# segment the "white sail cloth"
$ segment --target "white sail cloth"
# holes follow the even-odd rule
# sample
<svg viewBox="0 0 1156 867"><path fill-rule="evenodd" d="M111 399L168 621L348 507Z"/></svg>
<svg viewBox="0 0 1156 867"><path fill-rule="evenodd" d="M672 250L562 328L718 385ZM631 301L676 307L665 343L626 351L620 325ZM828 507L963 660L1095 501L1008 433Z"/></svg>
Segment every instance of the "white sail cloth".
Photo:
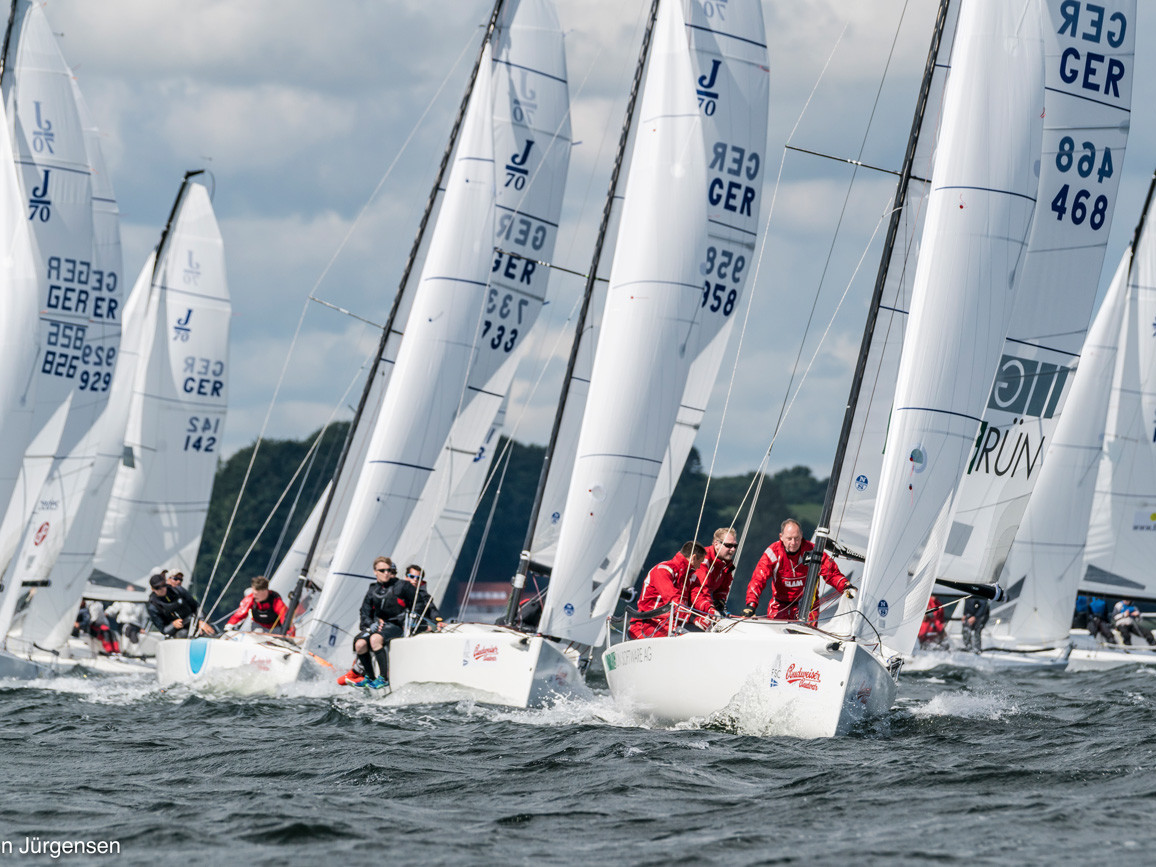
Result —
<svg viewBox="0 0 1156 867"><path fill-rule="evenodd" d="M1062 0L1046 0L1044 134L1038 211L1030 236L996 378L989 395L976 441L955 501L953 520L936 576L963 582L994 582L1018 528L1032 488L1041 471L1086 331L1097 290L1120 181L1128 135L1134 47L1136 0L1111 0L1083 12Z"/></svg>
<svg viewBox="0 0 1156 867"><path fill-rule="evenodd" d="M494 238L494 148L491 100L492 54L486 46L438 217L402 341L361 466L347 466L345 471L358 477L322 594L306 637L307 650L327 656L344 651L347 641L338 642L337 635L351 631L374 557L394 549L453 426L473 357L473 345L485 305Z"/></svg>
<svg viewBox="0 0 1156 867"><path fill-rule="evenodd" d="M696 98L680 3L667 1L660 6L622 211L620 231L564 515L551 582L540 625L541 632L593 645L603 625L593 612L595 571L635 532L650 499L670 438L693 357L687 350L695 346L703 292L698 271L706 245L706 147Z"/></svg>
<svg viewBox="0 0 1156 867"><path fill-rule="evenodd" d="M995 372L1037 195L1043 109L1043 39L1038 0L975 0L961 9L944 100L944 113L906 335L859 603L870 624L863 627L864 636L878 634L886 647L905 652L913 646L933 579L930 568L911 574L926 543L936 550L939 542L927 540L941 513L949 504L966 462Z"/></svg>
<svg viewBox="0 0 1156 867"><path fill-rule="evenodd" d="M231 303L227 285L223 242L206 188L199 183L186 182L169 231L158 252L145 314L147 320L140 350L141 354L124 443L124 458L118 469L93 568L126 583L141 585L155 568L174 568L191 575L205 520L223 436L228 394Z"/></svg>
<svg viewBox="0 0 1156 867"><path fill-rule="evenodd" d="M993 611L992 638L1002 646L1052 646L1067 641L1077 587L1082 575L1087 530L1105 434L1105 421L1116 375L1120 341L1130 304L1129 271L1133 254L1129 249L1122 260L1086 340L1065 410L1056 428L1047 461L1034 488L1001 577L1012 602Z"/></svg>

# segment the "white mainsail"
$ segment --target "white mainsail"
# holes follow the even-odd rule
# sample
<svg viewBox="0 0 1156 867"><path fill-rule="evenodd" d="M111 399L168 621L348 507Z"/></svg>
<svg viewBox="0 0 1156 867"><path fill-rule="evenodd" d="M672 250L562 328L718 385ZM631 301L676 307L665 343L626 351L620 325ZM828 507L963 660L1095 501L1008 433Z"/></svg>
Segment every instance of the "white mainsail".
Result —
<svg viewBox="0 0 1156 867"><path fill-rule="evenodd" d="M1112 386L1121 383L1117 373L1121 337L1126 333L1131 303L1130 274L1132 250L1125 254L1085 341L1067 405L1056 428L1047 461L1034 488L1001 577L1011 602L994 610L990 633L996 644L1054 646L1067 642L1077 587L1083 572L1084 552L1097 475L1105 439L1105 422L1110 400L1119 406L1121 395ZM1150 320L1139 327L1150 328Z"/></svg>
<svg viewBox="0 0 1156 867"><path fill-rule="evenodd" d="M873 522L871 528L859 605L891 650L907 651L913 646L933 580L930 567L911 575L925 543L937 550L939 540L927 541L939 515L949 504L963 471L994 376L1034 208L1038 184L1043 104L1043 32L1038 0L976 0L963 6L959 17L925 225Z"/></svg>
<svg viewBox="0 0 1156 867"><path fill-rule="evenodd" d="M446 444L393 553L399 562L420 562L429 576L429 591L440 604L496 451L511 383L544 303L550 269L541 263L552 261L561 214L571 148L570 111L563 36L551 0L521 0L508 4L493 34L493 126L496 182L495 241L485 307L461 407Z"/></svg>
<svg viewBox="0 0 1156 867"><path fill-rule="evenodd" d="M997 373L955 502L953 520L936 576L962 582L994 582L999 574L1043 464L1085 336L1099 280L1120 181L1129 128L1136 0L1111 0L1100 5L1103 26L1097 26L1090 16L1081 21L1070 3L1048 0L1045 46L1045 112L1039 200ZM1099 75L1076 74L1076 59L1094 51Z"/></svg>
<svg viewBox="0 0 1156 867"><path fill-rule="evenodd" d="M451 430L473 358L473 346L485 306L494 239L494 143L492 130L491 51L486 45L441 207L398 354L371 434L363 464L345 468L358 476L325 584L306 637L306 649L324 656L334 653L338 634L351 628L375 556L394 549Z"/></svg>
<svg viewBox="0 0 1156 867"><path fill-rule="evenodd" d="M227 286L223 242L206 188L187 179L175 207L169 231L159 246L148 299L141 355L124 443L124 457L118 469L93 568L120 581L140 586L156 568L179 569L191 575L205 519L222 442L227 405L231 303Z"/></svg>
<svg viewBox="0 0 1156 867"><path fill-rule="evenodd" d="M676 421L702 321L702 285L700 268L707 245L707 146L693 84L695 77L688 50L681 3L668 1L660 4L621 217L621 226L552 575L540 626L541 632L589 644L596 642L603 622L594 616L595 574L609 559L622 557L626 543L645 515Z"/></svg>

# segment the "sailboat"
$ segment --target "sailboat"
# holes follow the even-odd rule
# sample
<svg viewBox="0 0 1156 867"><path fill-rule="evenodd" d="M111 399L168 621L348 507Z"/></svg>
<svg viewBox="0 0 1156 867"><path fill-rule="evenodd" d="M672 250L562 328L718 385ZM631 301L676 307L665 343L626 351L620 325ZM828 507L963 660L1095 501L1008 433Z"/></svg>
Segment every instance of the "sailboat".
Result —
<svg viewBox="0 0 1156 867"><path fill-rule="evenodd" d="M461 624L391 643L391 682L395 688L411 683L441 683L466 688L482 700L517 706L537 705L581 688L576 658L600 642L607 611L651 543L673 486L667 479L680 473L719 364L753 255L759 217L758 194L766 132L767 74L761 10L757 3L729 4L725 22L710 17L702 3L669 0L653 4L632 93L637 93L644 65L647 77L635 124L632 97L598 237L604 238L615 201L619 168L632 131L634 146L620 214L615 256L604 298L593 299L602 243L597 243L565 385L530 524L529 535L503 625ZM531 565L551 572L539 623L535 629L517 625L518 601Z"/></svg>
<svg viewBox="0 0 1156 867"><path fill-rule="evenodd" d="M1146 221L1156 184L1153 180L1130 248L1125 252L1085 342L1066 409L1056 429L1051 454L1026 508L1023 522L1006 560L1004 580L1008 583L1010 602L993 610L989 629L993 645L1026 654L1064 647L1069 671L1156 661L1156 654L1144 647L1098 646L1084 635L1073 649L1069 632L1076 592L1153 599L1150 563L1144 556L1151 551L1151 500L1156 491L1156 460L1149 431L1155 403L1152 379L1156 365L1149 349L1151 323L1156 317L1152 297L1156 244Z"/></svg>
<svg viewBox="0 0 1156 867"><path fill-rule="evenodd" d="M76 83L39 4L18 0L12 3L4 42L2 84L5 106L5 146L17 168L25 222L33 238L33 275L37 281L39 321L30 333L39 352L20 411L31 408L33 439L8 456L24 455L17 486L9 494L0 531L0 568L5 572L0 597L0 634L6 634L26 590L71 607L70 590L47 577L87 491L96 440L90 433L107 402L120 340L122 303L119 228L115 199ZM62 617L53 605L47 616Z"/></svg>
<svg viewBox="0 0 1156 867"><path fill-rule="evenodd" d="M136 303L143 308L136 366L121 460L114 479L108 515L102 528L94 562L108 586L145 586L152 571L165 562L192 562L200 540L222 440L228 396L229 359L228 352L231 306L226 280L223 244L207 189L193 179L201 172L190 172L183 181L158 246L138 280Z"/></svg>
<svg viewBox="0 0 1156 867"><path fill-rule="evenodd" d="M1115 22L1110 33L1089 34L1070 22L1071 7L1047 3L1044 146L1040 180L1040 200L1049 206L1037 213L1023 262L999 365L964 476L953 504L950 527L935 573L938 579L991 582L1000 576L1034 486L1048 470L1050 447L1055 440L1085 336L1111 226L1128 136L1134 45L1132 29L1137 4L1131 0L1115 0L1105 6L1106 19ZM1064 667L1067 655L1066 640L1047 647L1030 642L1017 652L1004 636L984 659L984 666ZM1089 100L1090 82L1073 80L1066 60L1095 40L1113 65L1112 83ZM1013 598L1020 592L1017 581L1008 588Z"/></svg>
<svg viewBox="0 0 1156 867"><path fill-rule="evenodd" d="M911 649L931 588L931 572L922 562L922 551L937 551L945 511L962 472L995 371L1019 261L1025 247L1037 193L1044 91L1043 29L1039 4L970 2L958 13L931 185L891 415L867 542L865 569L855 608L840 610L841 625L749 619L720 621L711 632L625 642L604 655L611 690L636 711L667 721L714 717L746 701L767 711L775 732L812 737L842 734L862 720L887 714L894 698L903 654ZM815 547L825 550L833 500L870 342L867 331ZM948 5L942 3L916 118L919 127ZM813 561L800 608L809 615L813 611L818 565ZM910 175L915 131L902 174Z"/></svg>
<svg viewBox="0 0 1156 867"><path fill-rule="evenodd" d="M469 469L495 423L545 294L546 274L536 261L551 254L561 207L562 184L569 158L569 120L561 35L550 4L542 0L495 4L485 38L385 329L337 475L308 522L316 529L308 546L295 543L291 557L304 563L288 604L295 613L308 579L323 587L302 625L303 638L297 656L329 667L331 660L347 659L373 557L385 549L398 559L421 556L434 519L469 485ZM253 676L267 686L294 675L284 668ZM207 674L232 663L209 660L202 667ZM416 262L424 256L419 278L411 280ZM436 207L438 214L430 232L424 231Z"/></svg>

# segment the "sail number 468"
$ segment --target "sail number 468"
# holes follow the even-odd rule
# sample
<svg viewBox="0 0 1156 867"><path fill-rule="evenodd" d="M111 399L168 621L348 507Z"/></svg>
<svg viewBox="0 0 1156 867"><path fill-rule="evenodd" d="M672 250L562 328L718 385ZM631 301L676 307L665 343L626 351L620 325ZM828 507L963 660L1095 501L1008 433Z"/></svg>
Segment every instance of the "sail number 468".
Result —
<svg viewBox="0 0 1156 867"><path fill-rule="evenodd" d="M1095 171L1098 184L1111 177L1114 171L1111 148L1105 147L1099 157L1099 165L1097 169L1097 149L1092 142L1082 142L1082 154L1077 158L1074 138L1066 136L1061 139L1056 157L1056 168L1063 173L1067 173L1074 167L1080 178L1089 178ZM1106 195L1098 195L1091 204L1090 217L1088 203L1093 193L1086 189L1078 189L1072 196L1070 206L1070 220L1075 225L1081 225L1086 219L1093 230L1098 230L1105 224L1109 200ZM1057 214L1057 220L1062 220L1069 212L1069 196L1071 189L1069 184L1064 184L1051 202L1051 210Z"/></svg>

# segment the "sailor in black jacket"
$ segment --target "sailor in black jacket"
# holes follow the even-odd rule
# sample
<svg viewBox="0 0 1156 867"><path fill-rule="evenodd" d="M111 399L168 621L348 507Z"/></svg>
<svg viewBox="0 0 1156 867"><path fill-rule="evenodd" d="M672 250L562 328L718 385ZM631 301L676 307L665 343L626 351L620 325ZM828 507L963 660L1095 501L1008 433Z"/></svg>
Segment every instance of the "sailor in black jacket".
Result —
<svg viewBox="0 0 1156 867"><path fill-rule="evenodd" d="M418 622L440 623L442 617L421 584L424 572L416 565L407 566L405 578L397 579L395 566L389 558L379 557L374 564L376 582L367 590L360 609L360 631L354 640L354 651L358 658L362 672L355 669L339 678L339 682L352 685L366 685L379 688L388 684L388 647L391 640L404 635L407 612L414 612ZM373 677L375 662L378 676ZM363 673L365 680L358 678Z"/></svg>
<svg viewBox="0 0 1156 867"><path fill-rule="evenodd" d="M158 573L153 575L150 579L151 592L147 603L147 610L152 623L165 637L186 638L189 634L189 625L199 609L199 604L189 591L180 586L169 585L164 577ZM200 633L212 634L214 630L208 623L199 622Z"/></svg>

